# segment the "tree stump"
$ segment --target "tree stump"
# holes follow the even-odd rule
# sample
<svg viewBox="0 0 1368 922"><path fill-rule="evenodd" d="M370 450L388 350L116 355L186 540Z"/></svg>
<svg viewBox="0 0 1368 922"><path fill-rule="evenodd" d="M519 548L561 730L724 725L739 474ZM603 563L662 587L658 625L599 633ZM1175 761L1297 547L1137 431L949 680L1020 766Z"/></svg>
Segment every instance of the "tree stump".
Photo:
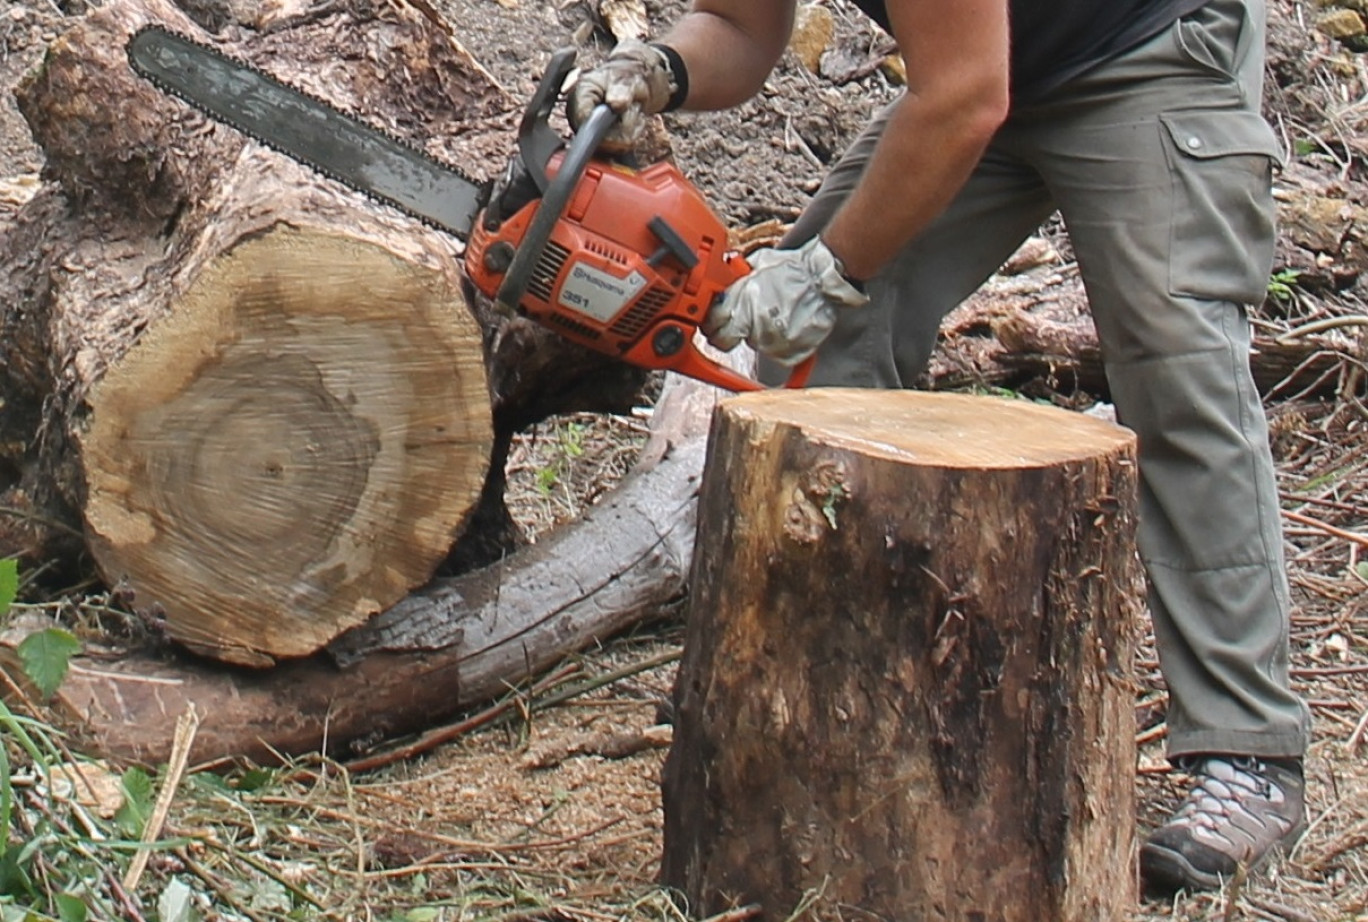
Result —
<svg viewBox="0 0 1368 922"><path fill-rule="evenodd" d="M664 882L684 893L693 912L706 916L738 903L760 903L767 918L785 918L802 904L808 918L1078 922L1125 917L1133 901L1133 689L1130 673L1143 582L1133 545L1137 483L1133 437L1127 431L1089 417L1023 401L957 395L827 389L747 395L724 402L714 416L690 586L690 617L675 694L677 734L664 771Z"/></svg>

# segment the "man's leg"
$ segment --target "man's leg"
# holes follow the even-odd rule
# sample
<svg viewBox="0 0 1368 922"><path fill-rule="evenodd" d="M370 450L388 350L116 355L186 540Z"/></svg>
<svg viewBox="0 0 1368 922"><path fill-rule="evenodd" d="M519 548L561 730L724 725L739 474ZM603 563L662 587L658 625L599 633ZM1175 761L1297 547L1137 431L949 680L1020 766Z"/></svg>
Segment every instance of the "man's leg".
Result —
<svg viewBox="0 0 1368 922"><path fill-rule="evenodd" d="M1249 328L1243 305L1263 300L1275 241L1269 179L1277 141L1258 114L1262 57L1262 0L1215 0L1159 38L1078 80L1015 120L1016 129L1058 200L1076 251L1103 347L1118 418L1138 434L1142 493L1139 542L1151 584L1151 607L1163 670L1170 690L1169 725L1170 757L1202 757L1201 782L1177 820L1143 852L1148 874L1182 886L1211 886L1234 870L1235 862L1257 860L1302 820L1301 782L1277 762L1300 759L1307 743L1309 714L1288 683L1289 604L1275 477L1262 407L1249 368ZM1196 829L1220 824L1219 835Z"/></svg>
<svg viewBox="0 0 1368 922"><path fill-rule="evenodd" d="M1054 210L1038 174L992 148L952 205L868 285L871 302L861 309L841 312L835 329L820 350L810 385L834 385L888 388L910 386L931 355L942 318L983 283ZM823 229L857 183L888 118L886 109L864 130L825 179L815 198L779 246L797 247ZM788 370L763 360L761 378L775 384L787 377Z"/></svg>

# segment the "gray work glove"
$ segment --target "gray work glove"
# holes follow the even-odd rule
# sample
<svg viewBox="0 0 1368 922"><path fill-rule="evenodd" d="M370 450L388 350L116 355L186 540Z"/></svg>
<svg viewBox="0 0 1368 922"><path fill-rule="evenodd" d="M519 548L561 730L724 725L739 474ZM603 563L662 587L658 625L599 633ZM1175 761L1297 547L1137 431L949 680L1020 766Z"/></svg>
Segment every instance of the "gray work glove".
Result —
<svg viewBox="0 0 1368 922"><path fill-rule="evenodd" d="M616 46L605 61L597 67L581 73L570 94L567 105L567 117L576 128L586 120L598 104L605 103L620 115L619 121L604 141L605 147L622 149L632 147L642 134L648 117L665 110L677 88L668 60L661 50L636 40L625 40Z"/></svg>
<svg viewBox="0 0 1368 922"><path fill-rule="evenodd" d="M813 354L833 329L839 308L859 308L868 302L868 296L843 276L837 259L818 236L794 250L762 249L748 257L752 272L732 284L707 315L702 328L710 343L726 352L743 341L762 354L790 367Z"/></svg>

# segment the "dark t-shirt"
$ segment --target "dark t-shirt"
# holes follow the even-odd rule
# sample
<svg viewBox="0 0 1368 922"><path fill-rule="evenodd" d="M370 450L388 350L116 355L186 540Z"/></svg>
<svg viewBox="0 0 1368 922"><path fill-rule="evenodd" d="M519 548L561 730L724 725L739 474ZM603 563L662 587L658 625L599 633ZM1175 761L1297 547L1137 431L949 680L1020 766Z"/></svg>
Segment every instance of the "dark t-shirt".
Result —
<svg viewBox="0 0 1368 922"><path fill-rule="evenodd" d="M1011 76L1013 105L1034 100L1078 74L1127 50L1152 37L1181 17L1205 5L1205 0L1010 0L1011 34ZM890 29L884 0L853 0L862 9L885 29Z"/></svg>

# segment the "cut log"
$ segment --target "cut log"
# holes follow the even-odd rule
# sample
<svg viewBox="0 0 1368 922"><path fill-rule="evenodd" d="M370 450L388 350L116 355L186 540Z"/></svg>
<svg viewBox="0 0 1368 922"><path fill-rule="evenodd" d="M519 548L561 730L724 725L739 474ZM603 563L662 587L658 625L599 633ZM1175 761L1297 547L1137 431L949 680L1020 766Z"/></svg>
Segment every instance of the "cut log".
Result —
<svg viewBox="0 0 1368 922"><path fill-rule="evenodd" d="M1132 906L1133 640L1144 592L1133 543L1137 488L1133 436L1118 427L1051 407L984 397L828 389L794 394L754 394L725 401L716 412L700 503L685 647L675 690L676 733L664 774L664 883L679 890L700 917L743 903L761 903L765 918L782 919L806 903L806 918L968 920L1086 920L1123 918Z"/></svg>
<svg viewBox="0 0 1368 922"><path fill-rule="evenodd" d="M404 733L422 730L507 691L576 651L644 619L671 610L683 596L695 532L696 495L702 469L709 415L720 391L671 375L652 421L652 434L631 474L586 515L494 566L433 582L382 615L336 640L327 653L281 664L269 670L243 670L142 651L115 657L89 654L76 657L44 716L63 728L85 753L154 766L169 758L177 718L192 707L201 718L191 757L197 762L244 757L263 762L323 750L345 757ZM17 685L24 681L14 653L0 646L0 665Z"/></svg>
<svg viewBox="0 0 1368 922"><path fill-rule="evenodd" d="M493 434L477 323L454 302L458 281L408 263L390 247L364 243L355 229L346 237L283 229L278 228L237 244L200 271L190 289L174 301L173 314L147 332L91 390L81 442L87 496L83 515L91 548L108 581L129 587L139 607L155 605L171 637L194 650L237 662L307 655L428 581L478 501L490 461Z"/></svg>
<svg viewBox="0 0 1368 922"><path fill-rule="evenodd" d="M0 553L72 561L87 553L106 583L129 590L137 609L163 623L170 638L205 656L256 667L312 653L428 582L461 536L482 550L457 557L484 563L512 549L502 504L503 458L514 428L569 409L625 409L646 376L494 314L461 274L459 242L332 183L189 110L131 72L123 49L130 34L152 21L213 41L166 0L123 0L94 10L51 47L40 71L22 84L16 97L46 157L44 188L20 210L0 247L0 275L10 296L0 300L0 477ZM223 43L226 50L476 173L497 173L512 152L520 104L499 88L425 4L384 0L324 8L281 8ZM471 522L503 533L470 535Z"/></svg>

